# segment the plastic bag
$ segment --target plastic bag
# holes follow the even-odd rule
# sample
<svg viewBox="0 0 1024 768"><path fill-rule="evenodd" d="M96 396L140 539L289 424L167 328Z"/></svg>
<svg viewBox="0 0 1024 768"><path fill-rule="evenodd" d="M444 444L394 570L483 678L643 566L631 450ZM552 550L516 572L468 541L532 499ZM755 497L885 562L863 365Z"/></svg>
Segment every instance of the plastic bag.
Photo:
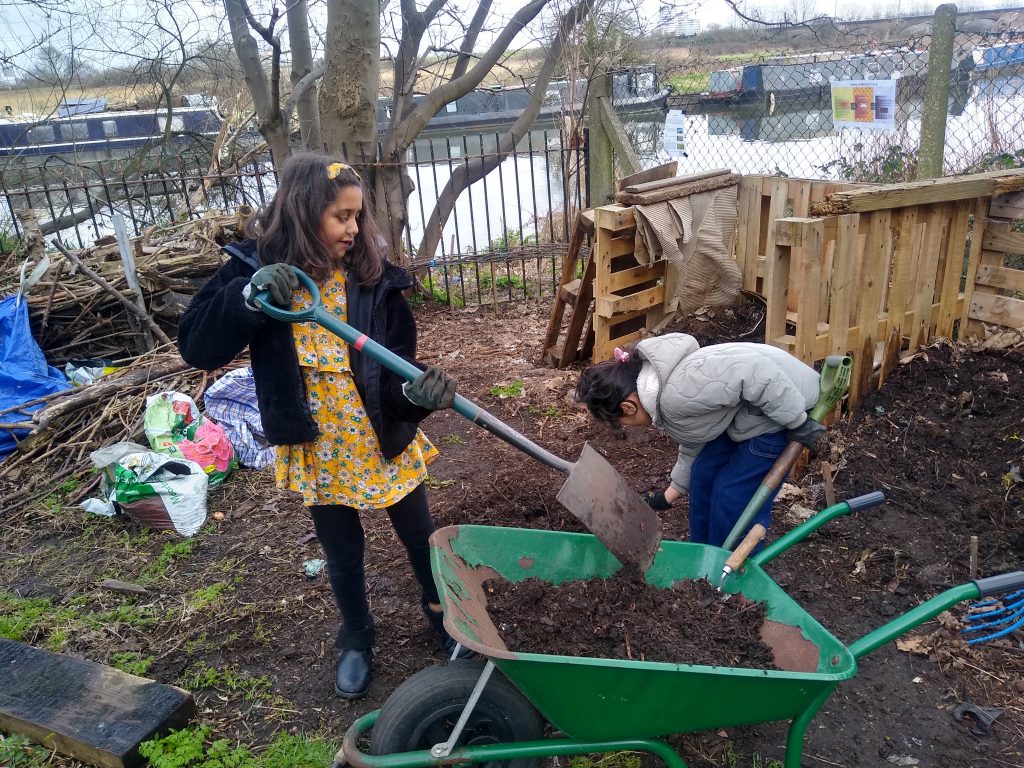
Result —
<svg viewBox="0 0 1024 768"><path fill-rule="evenodd" d="M132 443L119 443L94 452L90 456L94 465L103 471L101 486L105 498L87 500L80 505L87 511L107 516L121 511L149 528L173 531L185 537L191 537L200 530L207 518L206 499L209 477L197 463L161 454Z"/></svg>
<svg viewBox="0 0 1024 768"><path fill-rule="evenodd" d="M197 463L209 476L210 485L215 486L224 480L237 465L232 445L221 426L201 415L194 401L186 395L175 392L164 392L148 397L144 419L145 433L153 450L167 455Z"/></svg>
<svg viewBox="0 0 1024 768"><path fill-rule="evenodd" d="M65 372L69 380L76 386L81 386L92 383L101 376L121 369L112 365L112 361L105 359L76 359L65 363Z"/></svg>

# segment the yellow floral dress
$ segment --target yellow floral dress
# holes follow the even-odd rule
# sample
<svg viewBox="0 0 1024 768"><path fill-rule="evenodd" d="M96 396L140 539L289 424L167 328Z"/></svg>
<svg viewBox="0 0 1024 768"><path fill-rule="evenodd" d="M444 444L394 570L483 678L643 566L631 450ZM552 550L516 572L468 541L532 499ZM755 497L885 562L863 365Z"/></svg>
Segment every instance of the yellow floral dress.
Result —
<svg viewBox="0 0 1024 768"><path fill-rule="evenodd" d="M292 329L311 413L321 433L313 442L276 447L276 479L278 488L300 492L305 505L340 504L359 509L384 508L399 501L424 481L427 475L427 466L439 453L420 429L404 452L390 461L383 457L378 440L357 390L349 362L349 347L344 341L315 323L295 323ZM321 290L324 309L346 321L345 272L338 270ZM293 293L293 307L310 305L310 294L301 287Z"/></svg>

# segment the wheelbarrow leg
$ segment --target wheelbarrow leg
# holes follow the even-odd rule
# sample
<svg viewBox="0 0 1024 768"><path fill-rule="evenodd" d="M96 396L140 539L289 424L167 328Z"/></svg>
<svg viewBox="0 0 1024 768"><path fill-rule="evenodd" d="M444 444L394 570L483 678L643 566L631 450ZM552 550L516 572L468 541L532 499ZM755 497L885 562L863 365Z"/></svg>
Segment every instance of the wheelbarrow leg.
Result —
<svg viewBox="0 0 1024 768"><path fill-rule="evenodd" d="M833 686L821 692L809 705L805 710L792 721L788 732L785 759L785 768L801 768L802 751L805 732L811 721L837 686Z"/></svg>
<svg viewBox="0 0 1024 768"><path fill-rule="evenodd" d="M345 734L343 744L334 759L335 767L349 766L353 768L429 768L467 762L479 763L538 757L563 756L624 751L647 752L662 760L668 768L688 768L687 764L670 745L659 739L631 739L602 742L587 742L561 738L455 748L447 758L435 758L428 749L387 755L370 755L360 752L357 745L361 737L373 728L380 714L380 710L376 710L356 720Z"/></svg>

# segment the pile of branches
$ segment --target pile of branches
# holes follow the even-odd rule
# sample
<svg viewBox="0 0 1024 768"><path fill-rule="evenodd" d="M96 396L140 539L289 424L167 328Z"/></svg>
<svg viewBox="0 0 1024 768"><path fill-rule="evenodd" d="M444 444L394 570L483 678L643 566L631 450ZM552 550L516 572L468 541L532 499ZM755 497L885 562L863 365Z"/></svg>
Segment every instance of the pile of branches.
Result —
<svg viewBox="0 0 1024 768"><path fill-rule="evenodd" d="M143 424L147 396L166 391L176 391L188 395L199 403L205 388L224 372L214 374L190 368L172 346L165 345L137 358L128 365L89 384L51 394L10 409L39 406L30 417L21 422L4 426L32 430L19 442L17 451L0 463L0 482L9 492L0 499L0 509L12 511L52 493L54 486L70 479L84 480L91 472L90 452L104 446L127 440L146 445ZM91 482L79 484L68 502L74 502L84 498L99 480L98 474ZM27 490L43 468L46 482L34 489Z"/></svg>
<svg viewBox="0 0 1024 768"><path fill-rule="evenodd" d="M242 237L246 210L232 215L217 214L164 227L152 227L130 244L141 298L132 287L116 239L73 253L54 240L59 253L50 257L50 265L39 281L26 292L33 333L52 364L59 365L73 359L106 358L119 361L168 343L175 334L177 322L192 296L225 259L220 246ZM38 231L33 232L34 219L24 216L23 256L36 265L45 257L46 245ZM17 289L20 263L4 277L5 293Z"/></svg>

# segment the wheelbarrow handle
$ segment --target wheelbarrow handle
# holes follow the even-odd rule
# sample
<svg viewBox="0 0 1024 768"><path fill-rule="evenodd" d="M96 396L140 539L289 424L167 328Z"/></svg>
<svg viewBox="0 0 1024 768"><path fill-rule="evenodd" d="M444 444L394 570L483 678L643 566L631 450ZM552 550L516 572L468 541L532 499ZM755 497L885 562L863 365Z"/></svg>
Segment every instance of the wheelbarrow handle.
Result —
<svg viewBox="0 0 1024 768"><path fill-rule="evenodd" d="M311 293L311 306L298 310L285 309L273 304L269 290L260 292L253 299L254 304L271 318L284 322L315 322L347 342L352 348L367 355L388 369L411 383L424 372L411 362L399 356L352 326L342 321L323 308L319 289L315 282L300 269L293 267L294 272L302 285ZM452 408L461 415L535 459L552 468L567 474L572 471L572 463L553 454L527 438L464 396L456 394Z"/></svg>

